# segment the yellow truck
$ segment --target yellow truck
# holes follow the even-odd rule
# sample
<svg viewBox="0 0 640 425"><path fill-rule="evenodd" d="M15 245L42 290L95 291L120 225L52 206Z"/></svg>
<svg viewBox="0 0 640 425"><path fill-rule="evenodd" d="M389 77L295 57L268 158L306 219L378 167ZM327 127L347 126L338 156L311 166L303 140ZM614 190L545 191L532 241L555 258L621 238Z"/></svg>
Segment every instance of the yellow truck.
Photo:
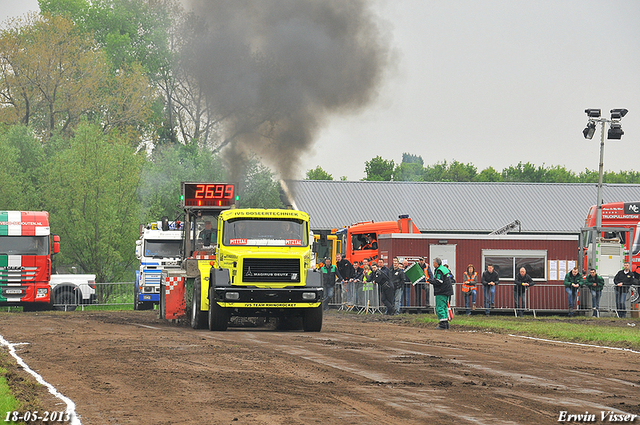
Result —
<svg viewBox="0 0 640 425"><path fill-rule="evenodd" d="M304 331L321 331L323 315L322 308L323 290L321 276L311 263L311 236L308 213L286 209L229 209L218 214L215 260L209 262L200 260L198 266L201 275L194 280L191 307L191 325L195 328L207 327L211 330L225 331L232 317L275 317L282 323L295 327L294 323L300 323Z"/></svg>

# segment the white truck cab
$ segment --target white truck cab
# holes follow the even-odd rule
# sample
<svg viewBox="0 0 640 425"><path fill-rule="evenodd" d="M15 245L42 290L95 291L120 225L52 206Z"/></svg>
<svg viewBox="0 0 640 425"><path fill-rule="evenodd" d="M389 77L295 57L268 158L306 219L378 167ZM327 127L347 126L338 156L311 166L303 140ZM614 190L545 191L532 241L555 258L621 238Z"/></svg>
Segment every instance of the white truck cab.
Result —
<svg viewBox="0 0 640 425"><path fill-rule="evenodd" d="M136 278L134 294L134 310L146 310L153 309L154 304L158 304L160 300L160 282L162 270L180 268L181 264L183 248L183 232L180 221L170 222L164 220L164 231L162 221L151 223L142 229L140 239L136 241L136 256L140 262L139 268L136 272Z"/></svg>

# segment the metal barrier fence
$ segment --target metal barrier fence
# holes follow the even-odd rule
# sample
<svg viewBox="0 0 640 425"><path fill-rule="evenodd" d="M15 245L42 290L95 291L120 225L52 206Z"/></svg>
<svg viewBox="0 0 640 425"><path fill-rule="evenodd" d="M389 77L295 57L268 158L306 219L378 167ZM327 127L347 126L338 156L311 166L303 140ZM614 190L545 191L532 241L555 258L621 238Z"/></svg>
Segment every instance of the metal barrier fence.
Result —
<svg viewBox="0 0 640 425"><path fill-rule="evenodd" d="M89 306L124 306L131 305L133 309L135 282L116 282L114 283L96 283L94 291L91 295L92 303L86 300L86 293L83 299L82 294L76 294L75 297L68 298L64 298L63 302L59 303L52 303L55 310L72 311L79 307L83 310Z"/></svg>
<svg viewBox="0 0 640 425"><path fill-rule="evenodd" d="M515 315L518 311L535 315L539 313L565 313L569 310L567 293L563 284L538 283L525 291L524 303L519 310L515 304L513 283L505 282L496 286L495 291L493 308L489 307L489 311L500 312L510 311ZM380 302L380 293L376 283L353 282L336 282L333 298L328 302L329 306L342 310L353 311L360 313L383 313L387 310ZM430 285L424 283L413 285L408 283L404 285L400 307L402 313L433 313L433 308L435 301ZM616 308L614 285L606 284L602 292L599 308L597 315L619 316L619 312ZM575 311L584 314L591 315L593 311L591 291L586 288L580 288L578 295L578 300ZM456 283L451 301L451 307L459 314L464 314L466 310L464 294L461 290L462 283ZM637 305L640 301L637 288L632 288L627 297L625 311L627 315L632 317L639 313ZM472 309L471 298L469 302L469 310L485 313L483 286L478 284L476 294L476 309Z"/></svg>

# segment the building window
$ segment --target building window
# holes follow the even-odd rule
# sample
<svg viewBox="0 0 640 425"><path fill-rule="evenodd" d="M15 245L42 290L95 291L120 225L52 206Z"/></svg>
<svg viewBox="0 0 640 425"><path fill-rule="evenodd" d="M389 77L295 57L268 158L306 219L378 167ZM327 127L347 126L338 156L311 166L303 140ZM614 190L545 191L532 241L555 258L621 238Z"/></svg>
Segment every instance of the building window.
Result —
<svg viewBox="0 0 640 425"><path fill-rule="evenodd" d="M501 280L513 280L523 266L534 281L546 281L546 274L547 254L546 250L482 250L483 271L488 264L492 264L497 272Z"/></svg>

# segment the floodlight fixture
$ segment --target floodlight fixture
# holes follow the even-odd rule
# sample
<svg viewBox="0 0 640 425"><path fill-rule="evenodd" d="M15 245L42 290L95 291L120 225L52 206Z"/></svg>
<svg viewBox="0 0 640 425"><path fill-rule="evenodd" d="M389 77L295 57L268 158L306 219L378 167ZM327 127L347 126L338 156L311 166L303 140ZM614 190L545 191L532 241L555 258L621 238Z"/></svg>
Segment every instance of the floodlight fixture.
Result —
<svg viewBox="0 0 640 425"><path fill-rule="evenodd" d="M596 125L594 121L589 121L587 124L586 128L583 130L583 134L585 139L592 139L594 135L596 129Z"/></svg>
<svg viewBox="0 0 640 425"><path fill-rule="evenodd" d="M608 139L615 139L620 140L622 136L624 133L621 127L621 124L615 122L610 124L610 127L608 131Z"/></svg>
<svg viewBox="0 0 640 425"><path fill-rule="evenodd" d="M609 112L611 113L611 118L612 120L616 119L618 120L624 117L628 112L628 110L626 109L613 109Z"/></svg>
<svg viewBox="0 0 640 425"><path fill-rule="evenodd" d="M601 115L601 109L586 109L585 112L589 118L599 118Z"/></svg>

